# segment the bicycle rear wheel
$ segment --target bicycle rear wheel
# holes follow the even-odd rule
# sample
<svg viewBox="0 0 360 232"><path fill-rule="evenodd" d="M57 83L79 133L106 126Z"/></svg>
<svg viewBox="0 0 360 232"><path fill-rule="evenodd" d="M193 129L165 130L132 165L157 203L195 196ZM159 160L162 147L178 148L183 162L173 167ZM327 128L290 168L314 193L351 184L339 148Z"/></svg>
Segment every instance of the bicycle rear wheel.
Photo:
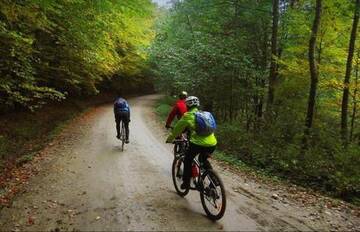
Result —
<svg viewBox="0 0 360 232"><path fill-rule="evenodd" d="M200 181L202 182L202 188L200 192L200 196L202 205L208 217L212 220L218 220L222 218L225 212L226 206L226 198L225 189L221 179L218 175L214 170L207 170L202 176Z"/></svg>
<svg viewBox="0 0 360 232"><path fill-rule="evenodd" d="M188 194L189 190L190 189L185 189L185 190L180 188L181 183L183 182L182 179L183 174L184 170L184 161L183 163L184 157L179 157L181 158L174 158L174 160L172 166L172 177L174 186L176 190L177 194L183 197Z"/></svg>

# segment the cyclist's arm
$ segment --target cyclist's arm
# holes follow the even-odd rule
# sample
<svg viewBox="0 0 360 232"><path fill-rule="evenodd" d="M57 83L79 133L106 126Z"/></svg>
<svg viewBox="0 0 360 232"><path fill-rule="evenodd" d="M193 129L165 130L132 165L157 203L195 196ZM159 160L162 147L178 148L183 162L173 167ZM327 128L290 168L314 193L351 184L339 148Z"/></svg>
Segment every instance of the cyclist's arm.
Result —
<svg viewBox="0 0 360 232"><path fill-rule="evenodd" d="M177 113L177 105L176 105L171 109L173 110L169 113L166 123L167 126L170 126Z"/></svg>
<svg viewBox="0 0 360 232"><path fill-rule="evenodd" d="M128 103L126 101L126 105L128 110L129 119L130 121L130 107Z"/></svg>
<svg viewBox="0 0 360 232"><path fill-rule="evenodd" d="M185 103L181 104L180 102L178 105L178 113L180 117L181 118L187 111L187 107Z"/></svg>
<svg viewBox="0 0 360 232"><path fill-rule="evenodd" d="M166 141L169 142L171 142L178 136L189 126L189 122L186 116L183 116L176 124L170 135L168 137Z"/></svg>

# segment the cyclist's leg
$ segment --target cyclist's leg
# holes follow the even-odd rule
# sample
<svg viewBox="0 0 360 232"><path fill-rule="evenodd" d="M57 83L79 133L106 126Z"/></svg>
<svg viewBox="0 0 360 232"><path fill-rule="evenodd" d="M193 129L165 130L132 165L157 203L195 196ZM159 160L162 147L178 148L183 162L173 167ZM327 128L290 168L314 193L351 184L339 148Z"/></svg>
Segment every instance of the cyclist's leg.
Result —
<svg viewBox="0 0 360 232"><path fill-rule="evenodd" d="M195 156L201 152L201 146L195 145L197 144L190 143L185 155L184 164L183 185L182 183L181 188L185 189L186 188L190 185L191 171L192 162Z"/></svg>
<svg viewBox="0 0 360 232"><path fill-rule="evenodd" d="M213 147L202 147L202 150L199 156L199 160L201 164L202 162L203 167L207 170L211 170L213 168L208 160L208 159L212 153L213 153L216 148L216 146L211 146ZM212 182L211 182L209 186L211 188L215 187Z"/></svg>
<svg viewBox="0 0 360 232"><path fill-rule="evenodd" d="M121 119L124 124L125 130L125 137L126 143L128 143L129 137L129 112L124 112L126 111L122 112L121 113Z"/></svg>
<svg viewBox="0 0 360 232"><path fill-rule="evenodd" d="M199 156L199 162L203 164L205 169L212 169L212 167L209 161L207 160L210 155L215 151L216 147L217 146L214 146L210 147L203 147L201 148L201 152Z"/></svg>
<svg viewBox="0 0 360 232"><path fill-rule="evenodd" d="M122 112L120 112L119 115L119 121L123 123L125 123L124 117L124 113ZM118 124L121 126L121 123ZM120 127L120 129L121 129L121 128Z"/></svg>
<svg viewBox="0 0 360 232"><path fill-rule="evenodd" d="M119 114L115 114L115 118L116 126L117 136L115 137L120 138L120 124L121 118Z"/></svg>
<svg viewBox="0 0 360 232"><path fill-rule="evenodd" d="M126 134L126 140L128 143L129 139L129 124L130 120L129 116L129 112L125 112L124 115L124 119L123 117L124 121L125 128Z"/></svg>

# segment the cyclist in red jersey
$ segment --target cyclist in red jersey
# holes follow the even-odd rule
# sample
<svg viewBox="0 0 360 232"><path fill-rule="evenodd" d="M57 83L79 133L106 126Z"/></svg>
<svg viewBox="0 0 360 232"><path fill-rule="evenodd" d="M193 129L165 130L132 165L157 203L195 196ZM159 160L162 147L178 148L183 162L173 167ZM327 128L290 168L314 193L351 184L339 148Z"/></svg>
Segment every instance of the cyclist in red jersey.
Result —
<svg viewBox="0 0 360 232"><path fill-rule="evenodd" d="M187 107L185 101L185 100L187 96L187 92L183 91L179 94L179 99L177 100L168 116L165 127L170 129L172 121L174 120L174 119L176 115L179 120L187 111Z"/></svg>

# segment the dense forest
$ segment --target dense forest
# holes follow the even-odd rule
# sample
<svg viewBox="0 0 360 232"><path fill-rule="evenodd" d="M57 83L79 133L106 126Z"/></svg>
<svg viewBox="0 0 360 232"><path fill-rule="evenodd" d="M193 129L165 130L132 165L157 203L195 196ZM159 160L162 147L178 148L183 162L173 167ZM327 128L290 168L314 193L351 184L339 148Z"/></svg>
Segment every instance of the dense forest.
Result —
<svg viewBox="0 0 360 232"><path fill-rule="evenodd" d="M219 147L224 151L247 163L281 175L301 183L317 186L338 196L350 199L360 193L360 125L358 108L360 80L359 76L360 48L357 42L360 1L325 0L185 0L173 2L173 6L167 11L163 11L156 25L157 34L151 49L151 57L152 67L157 77L157 87L172 94L184 89L195 95L199 96L204 108L214 112L219 123Z"/></svg>
<svg viewBox="0 0 360 232"><path fill-rule="evenodd" d="M118 86L125 82L133 87L148 80L144 78L146 54L145 50L154 36L151 30L155 5L146 0L99 1L67 0L0 0L0 111L5 112L17 109L27 108L33 110L42 105L52 101L58 101L75 96L88 96L98 93L102 88L107 89Z"/></svg>
<svg viewBox="0 0 360 232"><path fill-rule="evenodd" d="M219 125L217 132L220 151L245 163L303 184L310 185L349 200L355 200L360 193L360 120L359 116L360 64L360 47L358 43L360 0L173 0L169 7L158 7L149 0L0 0L0 114L27 110L35 112L43 105L73 98L83 98L103 92L125 90L141 93L154 84L158 91L173 95L183 90L199 97L203 108L214 113Z"/></svg>

